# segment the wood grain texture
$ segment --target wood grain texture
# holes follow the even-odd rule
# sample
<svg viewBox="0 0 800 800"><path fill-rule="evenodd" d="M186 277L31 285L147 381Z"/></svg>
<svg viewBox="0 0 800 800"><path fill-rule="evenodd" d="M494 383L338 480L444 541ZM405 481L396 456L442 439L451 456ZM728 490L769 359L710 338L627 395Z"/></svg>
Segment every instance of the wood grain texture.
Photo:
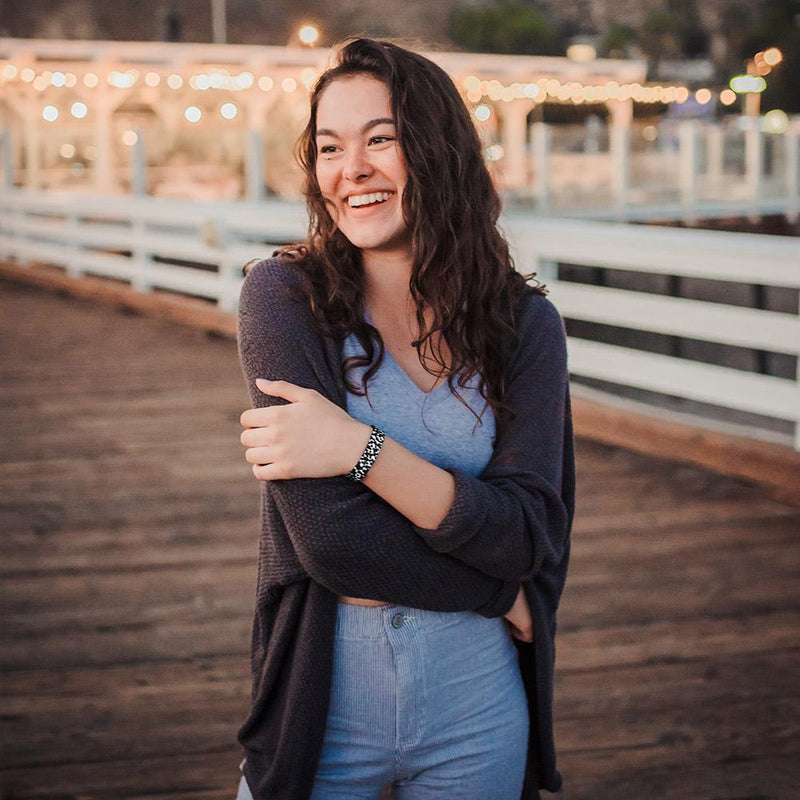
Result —
<svg viewBox="0 0 800 800"><path fill-rule="evenodd" d="M0 774L4 800L233 799L238 778L236 731L246 715L250 692L248 655L258 527L258 489L240 447L238 416L249 404L231 339L10 282L0 282L0 435L0 600L2 604L2 758ZM669 460L579 438L577 511L570 570L559 619L555 699L556 735L565 800L785 800L796 795L800 771L800 511L751 484Z"/></svg>

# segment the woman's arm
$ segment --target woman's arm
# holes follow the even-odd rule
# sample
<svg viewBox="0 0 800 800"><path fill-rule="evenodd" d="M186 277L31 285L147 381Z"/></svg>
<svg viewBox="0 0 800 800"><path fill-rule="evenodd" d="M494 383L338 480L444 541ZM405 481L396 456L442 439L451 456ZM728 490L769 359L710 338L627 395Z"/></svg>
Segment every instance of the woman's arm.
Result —
<svg viewBox="0 0 800 800"><path fill-rule="evenodd" d="M451 555L488 573L511 581L534 577L547 565L557 567L565 556L574 507L574 466L567 365L566 337L562 320L553 305L542 295L527 295L520 318L520 338L509 372L506 401L516 414L513 420L499 425L492 459L478 478L458 470L449 470L454 480L454 501L441 523L433 528L414 527L431 548Z"/></svg>
<svg viewBox="0 0 800 800"><path fill-rule="evenodd" d="M490 576L457 559L429 548L407 519L368 488L339 476L265 481L264 486L264 525L274 530L283 525L299 561L310 576L333 592L435 610L474 610L486 616L503 616L517 598L519 583ZM286 293L297 280L293 266L274 261L258 264L249 274L242 289L239 312L239 356L255 408L285 409L283 401L260 392L255 383L257 378L280 379L319 392L323 397L336 398L341 390L336 381L339 365L327 363L321 338L314 328L310 312Z"/></svg>
<svg viewBox="0 0 800 800"><path fill-rule="evenodd" d="M342 409L315 391L284 381L267 381L258 378L255 385L266 395L288 401L291 407L277 406L267 409L250 409L240 416L246 429L241 436L241 443L248 448L245 457L253 466L254 475L261 480L283 480L298 477L327 477L343 475L350 471L359 459L370 437L372 427L351 417ZM450 473L425 460L387 436L376 460L362 482L389 503L412 523L421 527L436 528L443 520L454 501L454 479Z"/></svg>

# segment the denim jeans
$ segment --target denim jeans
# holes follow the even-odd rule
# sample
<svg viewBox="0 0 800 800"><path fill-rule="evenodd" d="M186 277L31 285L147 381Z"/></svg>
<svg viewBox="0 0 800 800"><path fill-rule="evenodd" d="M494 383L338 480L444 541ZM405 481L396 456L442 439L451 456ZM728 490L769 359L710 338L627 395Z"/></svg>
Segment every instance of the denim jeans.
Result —
<svg viewBox="0 0 800 800"><path fill-rule="evenodd" d="M523 783L529 730L528 708L515 647L504 618L488 619L471 612L434 612L393 605L369 607L340 603L338 607L330 710L311 800L378 800L382 788L392 784L394 800L519 800ZM236 800L253 800L243 777Z"/></svg>

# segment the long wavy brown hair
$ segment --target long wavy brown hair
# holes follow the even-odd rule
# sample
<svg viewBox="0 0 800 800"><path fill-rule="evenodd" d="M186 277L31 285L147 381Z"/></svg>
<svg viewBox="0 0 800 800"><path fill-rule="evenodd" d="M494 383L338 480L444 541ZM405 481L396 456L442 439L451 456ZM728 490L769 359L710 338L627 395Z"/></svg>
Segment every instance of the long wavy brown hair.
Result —
<svg viewBox="0 0 800 800"><path fill-rule="evenodd" d="M367 383L383 361L384 347L379 331L364 321L364 298L361 253L336 227L326 207L315 173L317 157L316 134L317 110L322 93L334 80L355 75L370 75L388 86L399 145L408 171L402 202L403 214L411 234L413 262L409 288L416 307L419 336L412 342L426 371L435 376L447 375L450 390L464 403L453 382L462 388L478 373L480 392L500 421L514 415L505 402L505 378L501 344L510 337L516 337L515 308L521 294L546 291L515 270L505 238L497 227L502 204L484 162L481 143L468 111L451 78L435 63L390 41L356 38L339 45L333 64L319 76L310 95L310 120L297 142L295 154L305 174L305 195L309 213L308 242L276 250L276 256L295 261L302 269L313 315L324 332L339 339L354 332L366 354L347 358L342 366L349 391L367 395ZM366 367L360 387L347 378L350 368ZM440 341L444 340L450 355L446 358ZM431 310L429 323L423 314L426 308Z"/></svg>

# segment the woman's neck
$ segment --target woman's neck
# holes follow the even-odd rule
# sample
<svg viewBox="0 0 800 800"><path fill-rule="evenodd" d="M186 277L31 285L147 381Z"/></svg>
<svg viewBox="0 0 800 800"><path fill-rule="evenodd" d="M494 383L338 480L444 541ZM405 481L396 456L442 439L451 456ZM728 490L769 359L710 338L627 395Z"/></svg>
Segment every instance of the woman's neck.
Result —
<svg viewBox="0 0 800 800"><path fill-rule="evenodd" d="M363 260L365 284L365 302L374 319L389 319L396 322L415 319L415 311L409 287L412 267L407 255L394 254L371 254Z"/></svg>

